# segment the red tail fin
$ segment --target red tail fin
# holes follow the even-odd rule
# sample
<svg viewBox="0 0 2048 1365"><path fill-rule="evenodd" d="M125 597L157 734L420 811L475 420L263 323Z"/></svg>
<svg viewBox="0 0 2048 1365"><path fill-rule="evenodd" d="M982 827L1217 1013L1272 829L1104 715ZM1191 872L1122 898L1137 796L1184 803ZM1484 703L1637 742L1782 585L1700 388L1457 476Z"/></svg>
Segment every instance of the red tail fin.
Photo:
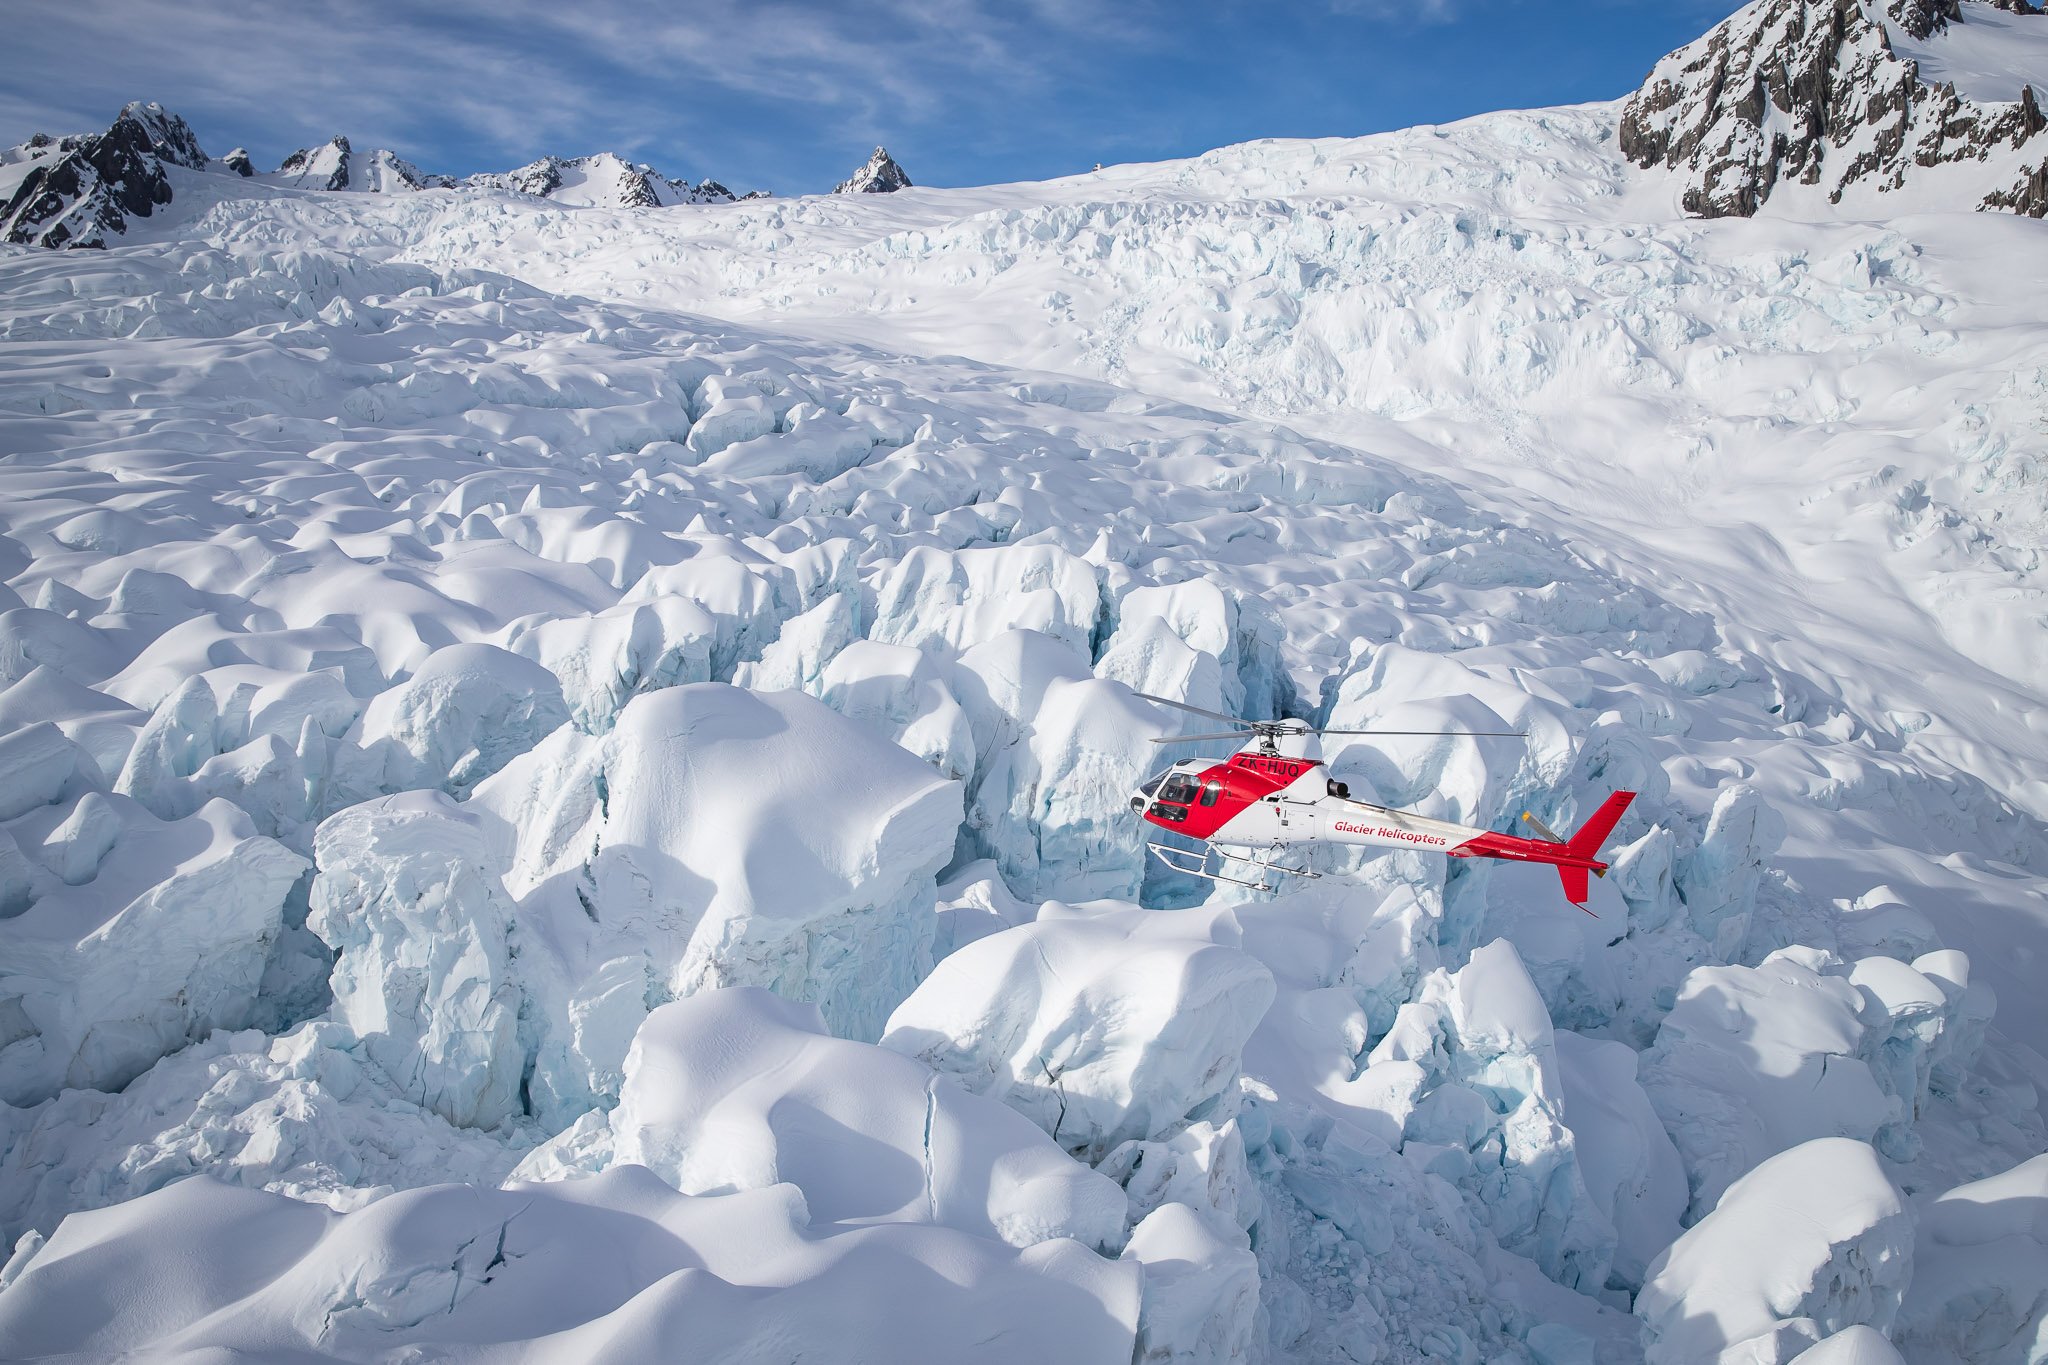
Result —
<svg viewBox="0 0 2048 1365"><path fill-rule="evenodd" d="M1557 869L1566 899L1574 905L1583 909L1589 896L1589 880L1587 868L1559 865Z"/></svg>
<svg viewBox="0 0 2048 1365"><path fill-rule="evenodd" d="M1602 846L1634 798L1634 792L1614 792L1602 805L1569 839L1565 849L1572 857L1596 861Z"/></svg>

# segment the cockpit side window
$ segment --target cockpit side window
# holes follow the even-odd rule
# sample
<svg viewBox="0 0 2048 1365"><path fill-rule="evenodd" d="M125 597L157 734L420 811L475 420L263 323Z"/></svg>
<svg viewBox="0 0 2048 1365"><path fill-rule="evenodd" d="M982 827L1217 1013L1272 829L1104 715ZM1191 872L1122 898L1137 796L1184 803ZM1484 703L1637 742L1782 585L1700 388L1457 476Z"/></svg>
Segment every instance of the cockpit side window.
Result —
<svg viewBox="0 0 2048 1365"><path fill-rule="evenodd" d="M1196 798L1198 787L1194 777L1181 773L1175 773L1167 779L1159 794L1158 800L1184 805L1192 803Z"/></svg>
<svg viewBox="0 0 2048 1365"><path fill-rule="evenodd" d="M1200 804L1206 807L1215 805L1219 799L1222 789L1222 784L1216 780L1212 779L1203 783L1200 798Z"/></svg>

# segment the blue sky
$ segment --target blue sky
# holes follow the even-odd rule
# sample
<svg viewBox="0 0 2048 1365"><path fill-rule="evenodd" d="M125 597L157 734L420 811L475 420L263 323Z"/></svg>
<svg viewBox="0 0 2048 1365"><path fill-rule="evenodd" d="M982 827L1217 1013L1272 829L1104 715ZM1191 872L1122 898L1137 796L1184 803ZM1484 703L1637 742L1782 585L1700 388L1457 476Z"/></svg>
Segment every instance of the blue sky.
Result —
<svg viewBox="0 0 2048 1365"><path fill-rule="evenodd" d="M68 0L8 29L11 54L0 77L0 141L103 127L127 98L155 98L186 117L214 155L241 144L267 169L294 148L344 132L358 145L388 146L427 169L457 174L512 167L542 154L616 150L675 174L791 194L825 190L885 143L920 184L967 185L1059 176L1104 163L1172 158L1258 137L1360 134L1492 110L1614 98L1635 88L1654 61L1738 8L1737 0L1145 0L848 0L682 0L667 7L624 0L372 0L316 6L281 0Z"/></svg>

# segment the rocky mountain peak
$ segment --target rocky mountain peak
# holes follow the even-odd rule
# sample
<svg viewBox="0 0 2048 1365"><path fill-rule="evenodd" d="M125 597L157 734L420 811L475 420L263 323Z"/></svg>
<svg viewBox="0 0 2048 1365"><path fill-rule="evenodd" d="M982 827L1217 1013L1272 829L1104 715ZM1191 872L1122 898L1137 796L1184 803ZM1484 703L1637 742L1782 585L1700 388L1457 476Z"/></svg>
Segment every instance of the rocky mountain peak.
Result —
<svg viewBox="0 0 2048 1365"><path fill-rule="evenodd" d="M40 134L19 149L29 166L0 210L0 241L53 247L98 247L125 230L130 216L146 216L173 198L164 163L203 168L208 159L184 121L155 103L134 102L124 107L105 133L52 139Z"/></svg>
<svg viewBox="0 0 2048 1365"><path fill-rule="evenodd" d="M140 129L156 157L164 161L196 170L207 169L209 159L189 126L182 118L155 102L133 101L124 106L115 123L131 122Z"/></svg>
<svg viewBox="0 0 2048 1365"><path fill-rule="evenodd" d="M913 183L905 170L883 147L877 146L868 161L848 179L837 186L833 192L837 194L870 193L887 193L910 187Z"/></svg>
<svg viewBox="0 0 2048 1365"><path fill-rule="evenodd" d="M298 150L282 161L276 174L281 182L294 188L375 193L399 193L454 183L446 177L430 175L394 153L384 149L356 150L346 136L336 136L323 145Z"/></svg>
<svg viewBox="0 0 2048 1365"><path fill-rule="evenodd" d="M1953 84L1924 82L1916 61L1897 52L1887 22L1906 40L1924 41L1971 21L1971 12L1994 8L1987 0L1791 0L1756 0L1701 38L1664 58L1625 108L1619 131L1622 152L1642 167L1664 166L1681 174L1684 210L1703 217L1752 216L1776 193L1807 186L1839 204L1850 191L1896 192L1920 181L1948 204L1960 193L1977 206L2042 215L2048 211L2048 139L2039 136L2048 125L2031 85L2010 102L1960 97ZM2038 15L2024 0L2001 0L1995 7L2014 14Z"/></svg>
<svg viewBox="0 0 2048 1365"><path fill-rule="evenodd" d="M509 172L472 175L459 182L462 187L513 191L579 206L641 208L672 205L730 202L736 197L720 183L707 179L694 187L685 179L669 178L645 163L631 162L615 153L605 152L569 159L547 156Z"/></svg>

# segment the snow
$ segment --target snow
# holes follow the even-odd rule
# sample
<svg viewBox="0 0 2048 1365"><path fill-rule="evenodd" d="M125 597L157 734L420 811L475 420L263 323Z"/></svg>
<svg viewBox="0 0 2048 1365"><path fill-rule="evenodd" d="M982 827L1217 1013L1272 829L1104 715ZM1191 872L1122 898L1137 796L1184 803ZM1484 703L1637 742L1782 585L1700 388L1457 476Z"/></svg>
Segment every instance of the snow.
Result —
<svg viewBox="0 0 2048 1365"><path fill-rule="evenodd" d="M40 851L45 866L26 868L26 889L18 881L10 898L20 908L0 924L0 1101L22 1106L50 1098L66 1087L118 1089L162 1057L221 1028L241 1027L253 1014L268 952L282 930L285 897L306 866L304 859L255 832L247 816L223 800L209 801L190 817L164 822L128 799L87 790L20 815L5 827L15 849Z"/></svg>
<svg viewBox="0 0 2048 1365"><path fill-rule="evenodd" d="M2034 1357L2039 1354L2048 1325L2048 1179L2048 1154L2022 1162L2006 1172L1956 1187L1920 1205L1914 1277L1902 1309L1898 1337L1902 1348L1917 1355L1973 1362Z"/></svg>
<svg viewBox="0 0 2048 1365"><path fill-rule="evenodd" d="M2043 265L2036 222L1862 203L1747 222L1691 222L1614 147L1618 107L1600 104L1352 139L1260 143L1044 184L627 210L475 188L336 195L175 167L176 200L109 250L0 259L0 1235L31 1235L0 1275L0 1354L114 1351L736 1358L1596 1361L1757 1358L2007 1360L2038 1339L2048 923L2040 586ZM1639 792L1583 916L1540 869L1324 850L1281 896L1216 889L1156 869L1127 793L1208 727L1133 694L1349 728L1526 730L1524 739L1331 736L1323 752L1356 794L1509 831L1524 809L1565 830L1616 788Z"/></svg>
<svg viewBox="0 0 2048 1365"><path fill-rule="evenodd" d="M2018 101L2023 87L2033 85L2037 98L2048 89L2048 25L2036 15L2017 15L1980 0L1961 0L1961 22L1950 22L1924 39L1917 39L1894 22L1886 23L1887 35L1897 56L1917 62L1921 81L1931 84L1952 84L1963 98L1984 101Z"/></svg>
<svg viewBox="0 0 2048 1365"><path fill-rule="evenodd" d="M605 1121L609 1138L590 1141L587 1154L539 1152L522 1169L576 1172L627 1163L645 1166L686 1195L755 1190L786 1182L799 1187L813 1221L839 1224L930 1223L1024 1249L1058 1237L1111 1251L1125 1240L1125 1201L1115 1183L1069 1160L1029 1122L1001 1104L965 1092L942 1074L881 1048L830 1037L815 1007L791 1004L755 987L713 990L653 1011L636 1034L620 1101Z"/></svg>
<svg viewBox="0 0 2048 1365"><path fill-rule="evenodd" d="M991 1095L1032 1119L1066 1149L1090 1161L1101 1161L1123 1142L1164 1142L1199 1121L1225 1122L1234 1115L1240 1052L1273 996L1266 969L1228 944L1213 941L1200 914L1161 916L1126 906L1069 907L1047 902L1034 922L992 934L954 952L891 1015L881 1043L957 1079L974 1093Z"/></svg>
<svg viewBox="0 0 2048 1365"><path fill-rule="evenodd" d="M1884 1036L1867 1026L1864 997L1853 981L1830 970L1839 964L1803 958L1797 950L1782 950L1757 967L1701 967L1689 976L1642 1064L1643 1083L1686 1160L1695 1217L1714 1206L1734 1180L1769 1156L1823 1135L1870 1140L1908 1117L1910 1099L1887 1091L1875 1062Z"/></svg>
<svg viewBox="0 0 2048 1365"><path fill-rule="evenodd" d="M1644 1322L1648 1365L1678 1365L1723 1359L1741 1347L1753 1359L1790 1358L1800 1347L1858 1324L1889 1331L1914 1266L1913 1216L1886 1176L1870 1146L1845 1138L1818 1138L1765 1160L1730 1187L1711 1213L1690 1229L1654 1262L1635 1309Z"/></svg>
<svg viewBox="0 0 2048 1365"><path fill-rule="evenodd" d="M915 1226L813 1227L800 1194L790 1185L718 1196L681 1196L643 1168L629 1166L586 1180L496 1190L452 1183L396 1194L348 1215L202 1178L69 1221L16 1277L0 1310L0 1350L11 1356L229 1353L275 1358L302 1353L361 1359L409 1342L478 1359L645 1359L688 1339L693 1359L729 1363L800 1353L806 1360L940 1362L970 1358L982 1343L1027 1341L1061 1360L1111 1365L1129 1360L1139 1300L1139 1269L1100 1259L1071 1242L1054 1241L1021 1251L947 1229Z"/></svg>

